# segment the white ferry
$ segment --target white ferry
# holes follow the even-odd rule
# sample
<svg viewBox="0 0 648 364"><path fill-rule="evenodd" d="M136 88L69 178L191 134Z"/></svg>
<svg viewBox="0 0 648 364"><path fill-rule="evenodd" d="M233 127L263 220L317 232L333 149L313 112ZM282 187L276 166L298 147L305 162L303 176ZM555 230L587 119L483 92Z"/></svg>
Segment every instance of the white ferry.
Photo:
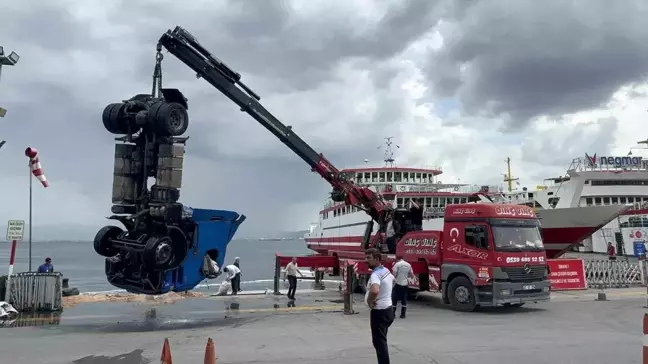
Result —
<svg viewBox="0 0 648 364"><path fill-rule="evenodd" d="M585 205L569 203L569 194L573 200L577 190L574 183L569 184L573 189L566 188L567 184L563 181L562 186L553 192L548 188L536 192L506 193L497 186L483 186L463 184L445 184L438 180L438 176L442 174L441 168L407 168L395 166L391 146L391 139L387 138L384 166L347 169L343 170L355 184L370 187L379 193L396 208L407 207L411 198L423 199L424 209L423 230L442 230L445 206L449 204L465 203L477 193L496 202L506 202L520 204L532 203L541 219L543 239L548 258L556 258L572 247L577 245L614 219L626 207L621 204L604 203ZM353 206L348 206L328 200L319 214L319 222L304 235L308 248L322 254L328 254L328 250L360 250L366 226L370 218L365 212ZM379 227L374 223L374 234Z"/></svg>

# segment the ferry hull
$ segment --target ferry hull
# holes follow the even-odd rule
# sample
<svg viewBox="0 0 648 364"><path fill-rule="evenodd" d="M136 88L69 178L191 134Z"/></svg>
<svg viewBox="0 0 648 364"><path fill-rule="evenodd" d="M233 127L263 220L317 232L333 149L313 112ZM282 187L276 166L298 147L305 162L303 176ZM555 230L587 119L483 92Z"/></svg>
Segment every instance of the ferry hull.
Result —
<svg viewBox="0 0 648 364"><path fill-rule="evenodd" d="M537 212L542 225L542 233L548 259L556 259L590 236L614 219L628 207L621 205L612 205L608 206L599 206L564 208L541 210ZM327 254L331 251L361 251L362 236L353 234L333 236L325 236L317 227L313 233L305 235L305 240L309 249L321 254ZM443 226L443 219L433 219L425 222L424 229L429 230L441 230ZM327 232L335 229L326 228Z"/></svg>

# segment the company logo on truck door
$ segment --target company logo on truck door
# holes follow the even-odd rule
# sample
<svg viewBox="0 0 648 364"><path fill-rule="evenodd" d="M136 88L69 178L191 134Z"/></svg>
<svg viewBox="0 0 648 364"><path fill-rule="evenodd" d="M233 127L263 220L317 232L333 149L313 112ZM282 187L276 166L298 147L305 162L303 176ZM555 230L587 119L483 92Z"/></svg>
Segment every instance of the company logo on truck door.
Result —
<svg viewBox="0 0 648 364"><path fill-rule="evenodd" d="M468 248L459 244L456 244L449 247L448 251L454 252L458 254L466 256L483 260L486 260L488 257L488 253L479 251L479 250Z"/></svg>
<svg viewBox="0 0 648 364"><path fill-rule="evenodd" d="M586 153L586 162L588 167L594 168L600 166L625 167L645 167L648 165L648 161L643 161L642 157L636 156L599 156L598 158L596 153L591 156Z"/></svg>

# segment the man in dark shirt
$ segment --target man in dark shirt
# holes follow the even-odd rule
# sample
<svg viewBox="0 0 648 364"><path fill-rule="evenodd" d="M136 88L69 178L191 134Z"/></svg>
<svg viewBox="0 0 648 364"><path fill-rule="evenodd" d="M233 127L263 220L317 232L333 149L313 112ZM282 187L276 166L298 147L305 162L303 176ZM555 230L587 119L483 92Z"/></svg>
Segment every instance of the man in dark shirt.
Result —
<svg viewBox="0 0 648 364"><path fill-rule="evenodd" d="M51 258L49 257L47 257L44 264L40 265L38 269L38 273L52 273L54 268L53 269L53 265L51 263Z"/></svg>
<svg viewBox="0 0 648 364"><path fill-rule="evenodd" d="M419 200L412 199L410 203L410 207L411 219L412 229L415 231L422 231L423 209L422 202L419 198Z"/></svg>

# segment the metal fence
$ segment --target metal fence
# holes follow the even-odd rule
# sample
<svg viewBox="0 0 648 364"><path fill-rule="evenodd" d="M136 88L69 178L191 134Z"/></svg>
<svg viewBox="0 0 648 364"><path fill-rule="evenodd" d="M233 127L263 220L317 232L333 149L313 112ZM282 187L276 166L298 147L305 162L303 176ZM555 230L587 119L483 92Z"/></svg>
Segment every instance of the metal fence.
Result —
<svg viewBox="0 0 648 364"><path fill-rule="evenodd" d="M7 301L19 312L30 311L59 311L63 309L62 295L63 277L61 273L37 273L28 272L12 275L6 288L9 293Z"/></svg>
<svg viewBox="0 0 648 364"><path fill-rule="evenodd" d="M585 260L585 270L588 287L593 288L622 288L636 286L646 285L646 266L645 262L621 260L612 261L608 260Z"/></svg>

